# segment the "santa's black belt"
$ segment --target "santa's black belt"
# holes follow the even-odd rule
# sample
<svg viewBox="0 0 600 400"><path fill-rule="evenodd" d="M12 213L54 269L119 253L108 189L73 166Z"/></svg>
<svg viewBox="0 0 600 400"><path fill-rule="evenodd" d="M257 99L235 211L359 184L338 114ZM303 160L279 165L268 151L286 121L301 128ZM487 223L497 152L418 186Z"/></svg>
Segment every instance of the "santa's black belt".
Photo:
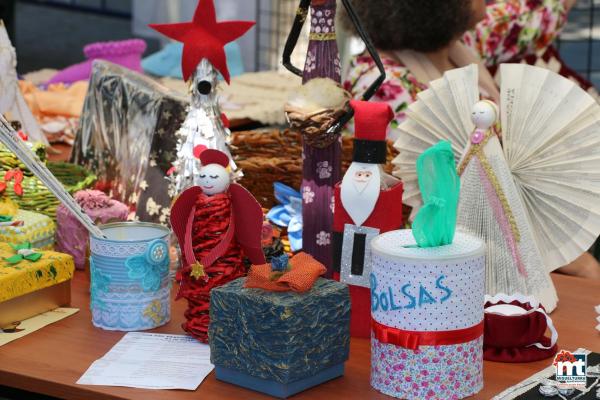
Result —
<svg viewBox="0 0 600 400"><path fill-rule="evenodd" d="M366 234L354 232L354 236L351 263L351 275L363 275L366 246ZM341 256L342 252L344 235L343 232L333 232L333 267L335 272L340 272L341 266Z"/></svg>
<svg viewBox="0 0 600 400"><path fill-rule="evenodd" d="M385 141L378 141L359 139L354 139L353 161L357 162L375 164L386 164L387 145Z"/></svg>

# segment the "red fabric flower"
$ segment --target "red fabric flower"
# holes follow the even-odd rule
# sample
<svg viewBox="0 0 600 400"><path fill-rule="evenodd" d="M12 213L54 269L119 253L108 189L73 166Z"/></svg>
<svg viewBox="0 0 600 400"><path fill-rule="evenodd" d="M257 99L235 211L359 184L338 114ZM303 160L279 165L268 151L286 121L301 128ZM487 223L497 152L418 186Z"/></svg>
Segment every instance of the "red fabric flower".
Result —
<svg viewBox="0 0 600 400"><path fill-rule="evenodd" d="M15 173L14 169L12 170L7 171L4 177L4 180L7 182L13 179Z"/></svg>
<svg viewBox="0 0 600 400"><path fill-rule="evenodd" d="M4 182L1 183L0 188L0 193L5 191L8 181L14 181L13 191L19 196L23 196L23 190L22 183L24 178L24 174L19 168L15 168L10 170L6 172L4 178Z"/></svg>
<svg viewBox="0 0 600 400"><path fill-rule="evenodd" d="M13 189L16 195L21 196L23 196L23 189L21 184L17 183L15 183L13 187Z"/></svg>

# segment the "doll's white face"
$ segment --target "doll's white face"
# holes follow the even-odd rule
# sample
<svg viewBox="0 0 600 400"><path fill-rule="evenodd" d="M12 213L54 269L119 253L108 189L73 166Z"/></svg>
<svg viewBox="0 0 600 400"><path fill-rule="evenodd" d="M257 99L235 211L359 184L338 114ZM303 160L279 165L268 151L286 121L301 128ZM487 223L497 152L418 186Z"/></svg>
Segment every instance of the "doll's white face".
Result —
<svg viewBox="0 0 600 400"><path fill-rule="evenodd" d="M199 173L199 180L200 186L204 193L208 195L213 195L226 192L230 184L230 177L229 173L225 168L218 164L210 164L200 168Z"/></svg>
<svg viewBox="0 0 600 400"><path fill-rule="evenodd" d="M486 101L478 101L474 106L472 112L472 121L478 129L488 130L495 122L497 117L496 110L493 105Z"/></svg>

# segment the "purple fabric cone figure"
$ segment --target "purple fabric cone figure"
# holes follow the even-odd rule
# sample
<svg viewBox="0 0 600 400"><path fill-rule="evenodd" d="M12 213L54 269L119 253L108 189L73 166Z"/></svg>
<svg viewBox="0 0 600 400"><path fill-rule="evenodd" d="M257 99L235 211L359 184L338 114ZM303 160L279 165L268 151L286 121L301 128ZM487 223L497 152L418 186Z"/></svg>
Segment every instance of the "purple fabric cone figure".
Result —
<svg viewBox="0 0 600 400"><path fill-rule="evenodd" d="M338 131L327 137L321 137L316 144L314 138L309 138L303 129L303 177L301 188L303 199L303 250L311 255L328 268L327 277L331 277L332 257L332 234L334 193L334 186L341 178L341 138ZM336 0L311 0L310 5L310 31L308 51L302 75L304 83L316 78L329 78L338 85L341 80L341 70L335 28ZM285 48L289 48L291 38L294 46L299 33L295 28L301 27L308 14L308 1L303 0L300 4L296 20Z"/></svg>
<svg viewBox="0 0 600 400"><path fill-rule="evenodd" d="M341 68L339 55L336 38L335 18L336 14L336 0L311 0L310 31L308 51L303 73L303 83L315 78L330 78L339 84L341 81Z"/></svg>

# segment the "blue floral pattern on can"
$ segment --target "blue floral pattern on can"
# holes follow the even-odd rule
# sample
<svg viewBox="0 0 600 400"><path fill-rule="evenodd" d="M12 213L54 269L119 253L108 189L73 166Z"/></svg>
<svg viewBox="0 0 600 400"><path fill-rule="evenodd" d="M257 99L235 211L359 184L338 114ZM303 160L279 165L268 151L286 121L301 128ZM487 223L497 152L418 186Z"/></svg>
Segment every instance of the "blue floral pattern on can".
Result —
<svg viewBox="0 0 600 400"><path fill-rule="evenodd" d="M168 274L169 264L169 251L167 243L162 239L156 239L148 244L146 250L143 254L132 256L126 259L125 264L128 270L128 278L141 281L141 286L145 292L156 291L160 288L163 277Z"/></svg>

